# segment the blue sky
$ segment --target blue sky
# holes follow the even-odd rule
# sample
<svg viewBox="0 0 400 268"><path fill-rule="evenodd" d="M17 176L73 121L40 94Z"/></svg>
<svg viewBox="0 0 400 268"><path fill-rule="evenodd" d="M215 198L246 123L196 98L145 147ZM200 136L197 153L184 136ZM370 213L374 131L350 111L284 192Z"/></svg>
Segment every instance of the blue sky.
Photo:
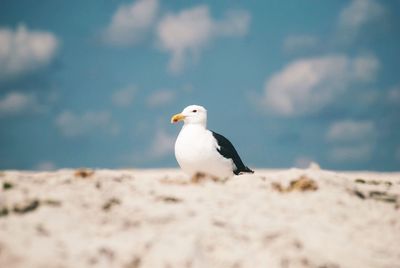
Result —
<svg viewBox="0 0 400 268"><path fill-rule="evenodd" d="M147 0L125 1L53 1L3 0L0 5L0 169L48 169L85 166L110 168L137 167L177 167L172 146L181 126L169 124L170 116L191 104L199 104L208 108L208 127L226 136L234 143L243 159L251 167L279 168L296 166L304 167L312 160L329 169L400 170L400 78L399 74L400 46L400 2L371 0L331 1L176 1Z"/></svg>

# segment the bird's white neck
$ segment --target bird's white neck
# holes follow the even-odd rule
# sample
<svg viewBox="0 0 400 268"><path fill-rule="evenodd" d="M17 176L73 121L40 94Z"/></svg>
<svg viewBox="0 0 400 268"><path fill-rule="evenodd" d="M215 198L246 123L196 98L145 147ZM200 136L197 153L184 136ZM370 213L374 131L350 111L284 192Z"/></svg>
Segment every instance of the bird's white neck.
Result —
<svg viewBox="0 0 400 268"><path fill-rule="evenodd" d="M193 130L195 129L199 129L203 130L206 129L206 124L204 123L185 123L182 128L182 130L185 129L189 129Z"/></svg>

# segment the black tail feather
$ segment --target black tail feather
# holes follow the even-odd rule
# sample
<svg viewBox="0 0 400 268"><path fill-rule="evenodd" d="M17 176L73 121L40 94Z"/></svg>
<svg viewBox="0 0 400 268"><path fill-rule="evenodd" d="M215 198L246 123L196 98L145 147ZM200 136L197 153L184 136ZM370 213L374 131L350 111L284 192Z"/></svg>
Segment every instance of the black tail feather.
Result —
<svg viewBox="0 0 400 268"><path fill-rule="evenodd" d="M246 166L243 167L245 168L240 169L236 169L234 172L235 175L239 175L245 173L253 173L255 172Z"/></svg>

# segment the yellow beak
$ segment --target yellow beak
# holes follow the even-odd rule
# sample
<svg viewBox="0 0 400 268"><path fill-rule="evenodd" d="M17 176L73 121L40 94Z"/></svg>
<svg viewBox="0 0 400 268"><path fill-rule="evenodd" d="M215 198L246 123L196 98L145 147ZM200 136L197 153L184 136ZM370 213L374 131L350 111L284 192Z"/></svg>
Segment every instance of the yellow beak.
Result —
<svg viewBox="0 0 400 268"><path fill-rule="evenodd" d="M185 116L182 114L174 114L176 115L172 116L171 121L171 123L176 123L180 121L185 119Z"/></svg>

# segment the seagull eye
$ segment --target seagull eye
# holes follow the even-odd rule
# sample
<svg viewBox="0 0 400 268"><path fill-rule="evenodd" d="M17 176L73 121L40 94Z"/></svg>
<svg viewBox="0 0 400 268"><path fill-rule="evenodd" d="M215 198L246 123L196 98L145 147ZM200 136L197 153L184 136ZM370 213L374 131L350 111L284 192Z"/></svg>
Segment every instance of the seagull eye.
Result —
<svg viewBox="0 0 400 268"><path fill-rule="evenodd" d="M192 110L193 113L196 113L198 111L196 110Z"/></svg>

